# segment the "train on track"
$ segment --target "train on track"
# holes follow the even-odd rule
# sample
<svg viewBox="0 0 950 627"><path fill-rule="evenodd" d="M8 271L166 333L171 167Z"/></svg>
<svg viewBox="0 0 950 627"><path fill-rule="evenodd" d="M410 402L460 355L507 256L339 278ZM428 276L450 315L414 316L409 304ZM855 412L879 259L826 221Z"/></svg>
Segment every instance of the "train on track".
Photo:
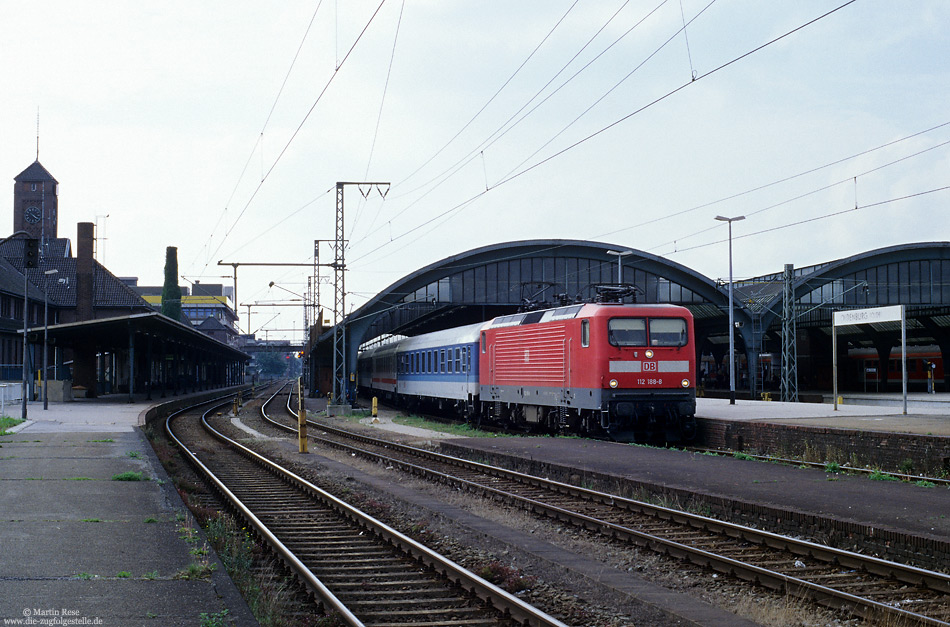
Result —
<svg viewBox="0 0 950 627"><path fill-rule="evenodd" d="M401 339L360 352L358 363L358 385L361 392L379 396L382 400L414 411L432 410L462 418L475 425L490 424L516 430L554 433L567 432L628 442L687 442L695 435L696 361L692 314L680 306L607 303L587 303L507 315L489 321Z"/></svg>
<svg viewBox="0 0 950 627"><path fill-rule="evenodd" d="M895 347L883 365L876 349L870 348L849 349L848 355L854 378L862 384L864 392L886 392L900 391L902 383L902 368L900 347ZM943 359L940 347L935 345L926 346L908 346L906 352L908 387L910 391L934 391L934 384L942 389L945 376ZM887 376L883 376L886 368Z"/></svg>

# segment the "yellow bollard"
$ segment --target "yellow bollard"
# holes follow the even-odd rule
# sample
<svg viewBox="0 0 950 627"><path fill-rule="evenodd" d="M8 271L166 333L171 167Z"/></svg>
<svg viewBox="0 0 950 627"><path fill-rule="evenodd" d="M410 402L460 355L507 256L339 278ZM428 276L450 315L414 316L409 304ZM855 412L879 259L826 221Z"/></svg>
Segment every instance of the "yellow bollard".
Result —
<svg viewBox="0 0 950 627"><path fill-rule="evenodd" d="M372 423L377 424L380 422L378 418L378 399L374 396L372 399Z"/></svg>

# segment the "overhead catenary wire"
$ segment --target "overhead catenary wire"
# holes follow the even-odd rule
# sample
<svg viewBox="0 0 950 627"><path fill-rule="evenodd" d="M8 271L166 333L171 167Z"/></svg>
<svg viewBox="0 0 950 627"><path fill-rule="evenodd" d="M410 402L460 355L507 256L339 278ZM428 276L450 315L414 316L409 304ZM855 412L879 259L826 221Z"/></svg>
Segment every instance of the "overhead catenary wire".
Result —
<svg viewBox="0 0 950 627"><path fill-rule="evenodd" d="M427 191L391 217L397 218L416 205L480 155L484 156L484 150L490 147L512 130L593 65L669 1L663 0L611 42L580 68L527 111L524 110L538 99L545 91L616 18L627 5L627 0L621 6L587 41L541 88L484 140L464 156L438 174L416 187L401 194L395 198L407 196L427 187ZM426 164L424 164L402 182L408 180ZM490 187L486 180L486 188Z"/></svg>
<svg viewBox="0 0 950 627"><path fill-rule="evenodd" d="M267 179L277 166L331 86L334 80L361 40L387 0L381 1L354 41L328 79L314 101L276 157L260 182L255 188L237 217L226 231L222 240L209 256L205 264L205 268L217 254L233 230L244 216Z"/></svg>
<svg viewBox="0 0 950 627"><path fill-rule="evenodd" d="M836 211L813 217L759 230L752 232L733 236L733 240L743 239L818 221L866 209L882 206L907 200L939 192L950 191L950 186L944 186L872 203L861 206L848 207L847 209ZM676 252L684 252L723 243L728 240L718 240L701 244L690 247L680 249Z"/></svg>
<svg viewBox="0 0 950 627"><path fill-rule="evenodd" d="M696 76L696 72L693 65L689 43L685 13L682 0L680 0L681 15L683 23L683 28L682 30L684 37L690 69L691 79L695 80Z"/></svg>
<svg viewBox="0 0 950 627"><path fill-rule="evenodd" d="M780 207L816 194L854 181L856 185L857 178L867 175L904 162L915 157L925 154L942 147L950 145L950 140L946 140L935 145L877 166L862 172L796 195L753 211L747 211L745 215L749 217ZM666 242L658 245L653 249L667 246L674 242L685 240L721 227L721 225L713 225L687 235L680 235L672 242ZM858 208L857 198L855 198L854 208ZM681 252L688 249L681 249L675 252ZM657 221L653 220L639 226ZM687 212L678 212L677 216ZM709 207L707 203L704 207Z"/></svg>
<svg viewBox="0 0 950 627"><path fill-rule="evenodd" d="M923 135L950 125L950 120L917 132L818 166L760 185L739 192L694 206L674 213L656 217L639 223L599 234L594 237L605 237L683 215L732 200L791 181L875 152ZM944 142L925 150L910 155L899 160L901 161L947 144ZM881 168L874 168L871 172Z"/></svg>
<svg viewBox="0 0 950 627"><path fill-rule="evenodd" d="M381 124L384 108L393 66L395 58L400 29L402 22L405 5L405 0L402 0L394 35L392 49L383 88L372 141L366 167L364 173L363 180L369 180L369 175ZM351 227L351 232L355 232L360 220L365 203L365 197L363 202L359 203L356 215ZM373 227L379 214L378 209L368 229Z"/></svg>
<svg viewBox="0 0 950 627"><path fill-rule="evenodd" d="M616 230L591 237L595 239L693 211L793 180L899 144L950 125L948 121L927 128L830 162L756 187L667 216L661 216L634 226ZM945 140L934 145L899 157L856 174L753 211L747 213L750 217L833 188L933 151L950 144L950 140ZM649 248L647 252L657 250L672 244L675 249L662 254L669 255L676 254L720 243L725 239L684 248L678 247L681 241L719 228L722 225L712 225L694 233L686 235L678 235L674 240ZM794 222L755 232L752 236L794 226L821 219L846 214L850 210L844 210L813 218ZM855 203L853 210L861 208L870 208L908 199L946 189L939 188L886 201L870 204L860 207ZM438 228L442 224L436 218L427 222L432 228L415 238L410 243L417 241L427 233ZM518 256L512 256L501 259L512 259ZM546 250L556 250L557 246ZM545 250L532 252L536 254Z"/></svg>
<svg viewBox="0 0 950 627"><path fill-rule="evenodd" d="M249 164L260 146L261 169L262 173L261 177L263 180L263 146L264 134L267 128L292 72L310 32L322 4L324 0L318 0L316 7L280 86L255 142L219 217L211 230L212 234L211 239L222 221L226 219L228 210L246 173ZM192 263L196 263L201 251L200 249Z"/></svg>
<svg viewBox="0 0 950 627"><path fill-rule="evenodd" d="M555 24L515 70L469 120L438 150L428 159L396 185L403 185L443 152L449 146L474 122L516 77L575 8L580 0L575 0Z"/></svg>
<svg viewBox="0 0 950 627"><path fill-rule="evenodd" d="M858 1L849 0L843 4L779 36L774 38L747 52L734 58L653 100L596 131L578 140L530 166L516 172L496 183L495 187L509 182L526 174L536 169L595 138L669 98L692 85L717 73L762 50L835 13Z"/></svg>
<svg viewBox="0 0 950 627"><path fill-rule="evenodd" d="M692 80L680 85L594 132L584 137L531 165L508 175L494 184L489 189L481 191L400 234L393 236L390 242L383 244L373 251L353 259L350 263L367 258L371 254L387 248L392 244L445 216L456 215L462 210L491 191L509 183L559 157L614 128L678 93L760 51L830 16L857 1L857 0L848 1L748 51L737 56ZM394 254L395 250L384 255Z"/></svg>
<svg viewBox="0 0 950 627"><path fill-rule="evenodd" d="M578 122L625 82L657 55L678 36L680 32L684 32L687 24L680 28L615 84L554 135L527 157L509 171L509 175L516 171ZM711 0L708 4L699 11L688 23L690 24L697 19L717 1ZM695 75L692 80L696 80Z"/></svg>

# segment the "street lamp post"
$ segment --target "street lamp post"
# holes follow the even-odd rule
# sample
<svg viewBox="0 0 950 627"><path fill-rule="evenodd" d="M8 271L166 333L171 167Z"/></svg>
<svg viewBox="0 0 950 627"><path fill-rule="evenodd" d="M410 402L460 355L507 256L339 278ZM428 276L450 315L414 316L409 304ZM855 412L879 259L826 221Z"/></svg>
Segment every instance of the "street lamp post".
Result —
<svg viewBox="0 0 950 627"><path fill-rule="evenodd" d="M43 356L43 409L48 411L48 315L48 281L50 276L59 272L55 268L44 272L44 333Z"/></svg>
<svg viewBox="0 0 950 627"><path fill-rule="evenodd" d="M26 351L27 347L27 321L28 299L27 291L28 283L26 268L24 266L24 328L23 351L22 381L21 383L22 397L21 418L25 421L27 418L27 402L26 395L28 386L27 381ZM0 239L0 245L12 239L21 235L30 235L26 230L19 230L8 236Z"/></svg>
<svg viewBox="0 0 950 627"><path fill-rule="evenodd" d="M620 251L608 250L605 254L612 255L616 255L618 259L618 285L623 284L623 278L622 261L623 257L633 254L633 250Z"/></svg>
<svg viewBox="0 0 950 627"><path fill-rule="evenodd" d="M28 415L27 397L29 386L27 358L28 340L28 273L24 267L24 292L23 315L23 346L22 383L21 389L22 393L21 419L25 421Z"/></svg>
<svg viewBox="0 0 950 627"><path fill-rule="evenodd" d="M735 221L745 220L745 216L738 216L730 218L718 215L714 218L719 221L728 222L729 276L728 297L729 309L728 313L729 327L729 366L730 388L730 404L734 405L736 397L735 364L734 329L735 331L733 307L733 267L732 244L732 223Z"/></svg>

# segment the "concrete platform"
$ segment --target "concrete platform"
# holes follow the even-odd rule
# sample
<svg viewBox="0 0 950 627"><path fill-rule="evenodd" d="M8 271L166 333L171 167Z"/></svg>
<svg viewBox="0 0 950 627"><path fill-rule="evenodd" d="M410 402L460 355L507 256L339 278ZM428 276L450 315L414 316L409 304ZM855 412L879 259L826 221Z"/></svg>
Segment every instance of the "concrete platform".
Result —
<svg viewBox="0 0 950 627"><path fill-rule="evenodd" d="M730 405L728 399L706 398L697 398L697 418L701 418L749 422L765 422L790 425L796 424L834 428L868 430L941 436L950 436L950 396L943 395L913 394L908 395L908 413L904 416L901 394L853 394L843 395L843 400L836 411L830 393L824 403L793 403L741 400L737 400L735 405Z"/></svg>
<svg viewBox="0 0 950 627"><path fill-rule="evenodd" d="M156 403L143 400L131 404L126 394L120 399L91 399L52 405L44 412L41 402L28 405L28 421L0 439L0 504L0 618L71 619L77 624L122 625L198 625L202 613L213 615L225 611L234 624L257 624L213 551L207 551L205 539L153 452L141 428L145 412ZM210 577L190 580L180 577L192 564L214 565ZM141 473L142 481L118 481L112 477L128 472Z"/></svg>

